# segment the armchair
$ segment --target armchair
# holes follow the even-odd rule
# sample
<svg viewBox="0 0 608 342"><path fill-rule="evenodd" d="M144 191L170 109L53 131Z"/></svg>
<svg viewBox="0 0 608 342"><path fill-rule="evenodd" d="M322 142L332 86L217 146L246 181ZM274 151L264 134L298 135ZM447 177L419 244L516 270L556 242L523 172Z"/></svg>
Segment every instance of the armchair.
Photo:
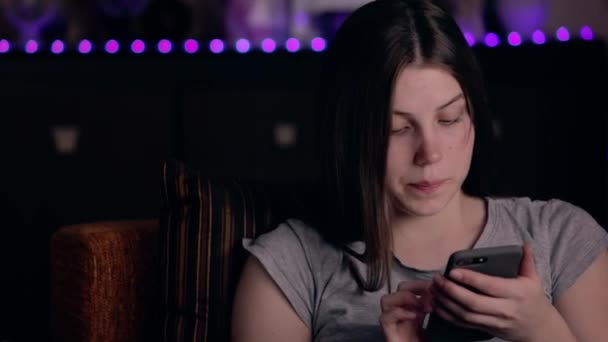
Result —
<svg viewBox="0 0 608 342"><path fill-rule="evenodd" d="M51 238L51 327L53 340L62 342L77 341L103 342L136 341L229 341L231 305L239 275L247 256L241 242L243 237L254 237L276 226L287 217L297 217L307 207L305 199L312 199L311 185L302 184L289 186L237 180L214 179L191 169L179 162L169 161L162 166L162 208L158 219L84 223L60 228Z"/></svg>

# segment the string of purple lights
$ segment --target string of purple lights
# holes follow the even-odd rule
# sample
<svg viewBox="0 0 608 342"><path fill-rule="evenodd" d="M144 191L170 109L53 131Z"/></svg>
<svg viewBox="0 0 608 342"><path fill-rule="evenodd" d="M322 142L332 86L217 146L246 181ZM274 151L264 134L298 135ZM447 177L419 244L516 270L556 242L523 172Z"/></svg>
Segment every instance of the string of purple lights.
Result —
<svg viewBox="0 0 608 342"><path fill-rule="evenodd" d="M288 38L281 48L278 42L269 38L263 40L255 47L248 39L240 39L232 44L219 39L214 39L208 42L208 51L214 54L220 54L231 49L242 54L258 49L266 53L272 53L282 48L291 53L295 53L304 49L309 49L316 52L323 52L327 46L327 41L323 38L317 37L308 42L303 42L295 38ZM154 51L164 55L180 50L188 54L195 54L201 51L200 41L193 39L185 40L179 47L175 42L165 39L160 40L155 44L150 46L143 40L137 39L132 41L127 50L134 54L142 54L148 51ZM529 40L531 44L542 45L551 40L556 40L560 42L566 42L577 38L587 41L594 40L593 30L588 26L584 26L579 31L577 37L573 37L570 31L565 27L558 28L553 36L540 30L534 31ZM58 55L70 50L74 50L83 55L93 53L97 49L90 40L83 39L74 47L69 48L63 40L55 40L47 47L50 52ZM23 47L16 46L5 39L0 39L0 54L5 54L14 51L22 51L28 54L33 54L46 51L41 48L41 44L34 40L27 41ZM496 47L502 44L500 37L494 33L487 33L481 42L477 42L476 38L470 33L465 33L464 35L469 45L474 46L481 43L490 48ZM121 44L115 40L109 40L98 49L108 54L115 54L121 51ZM518 32L510 32L507 37L507 43L511 46L520 46L526 41Z"/></svg>

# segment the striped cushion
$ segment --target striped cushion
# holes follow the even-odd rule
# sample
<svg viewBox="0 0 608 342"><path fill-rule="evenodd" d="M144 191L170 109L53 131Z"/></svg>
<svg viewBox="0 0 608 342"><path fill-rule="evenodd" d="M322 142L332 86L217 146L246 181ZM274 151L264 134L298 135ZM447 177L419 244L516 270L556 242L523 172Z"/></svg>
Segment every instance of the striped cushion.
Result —
<svg viewBox="0 0 608 342"><path fill-rule="evenodd" d="M241 246L241 238L253 237L276 226L287 215L289 202L280 196L285 193L260 184L233 180L209 179L179 162L169 161L163 164L161 226L161 292L163 307L161 314L163 341L229 341L229 320L233 296L240 272L247 254Z"/></svg>

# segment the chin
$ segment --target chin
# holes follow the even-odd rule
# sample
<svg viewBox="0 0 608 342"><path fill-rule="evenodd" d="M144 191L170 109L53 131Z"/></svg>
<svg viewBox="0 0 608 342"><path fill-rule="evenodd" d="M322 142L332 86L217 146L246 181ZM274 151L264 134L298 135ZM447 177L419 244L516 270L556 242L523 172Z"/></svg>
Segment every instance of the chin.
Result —
<svg viewBox="0 0 608 342"><path fill-rule="evenodd" d="M414 216L433 216L440 213L443 209L447 207L451 200L455 197L456 193L452 192L447 193L443 192L432 196L420 196L409 194L402 194L395 200L395 207L399 213Z"/></svg>
<svg viewBox="0 0 608 342"><path fill-rule="evenodd" d="M398 211L408 215L417 216L433 216L441 212L443 208L447 205L446 201L439 198L435 198L433 199L409 199L401 200L398 206Z"/></svg>

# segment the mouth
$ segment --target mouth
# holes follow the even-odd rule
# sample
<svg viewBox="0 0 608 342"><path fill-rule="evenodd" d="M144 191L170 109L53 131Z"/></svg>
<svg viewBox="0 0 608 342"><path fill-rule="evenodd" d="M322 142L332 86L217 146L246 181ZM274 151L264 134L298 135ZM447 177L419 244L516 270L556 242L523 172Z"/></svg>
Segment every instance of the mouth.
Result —
<svg viewBox="0 0 608 342"><path fill-rule="evenodd" d="M438 190L441 186L447 182L447 180L433 180L429 181L423 181L415 183L409 183L408 186L420 192L427 193L432 193Z"/></svg>

